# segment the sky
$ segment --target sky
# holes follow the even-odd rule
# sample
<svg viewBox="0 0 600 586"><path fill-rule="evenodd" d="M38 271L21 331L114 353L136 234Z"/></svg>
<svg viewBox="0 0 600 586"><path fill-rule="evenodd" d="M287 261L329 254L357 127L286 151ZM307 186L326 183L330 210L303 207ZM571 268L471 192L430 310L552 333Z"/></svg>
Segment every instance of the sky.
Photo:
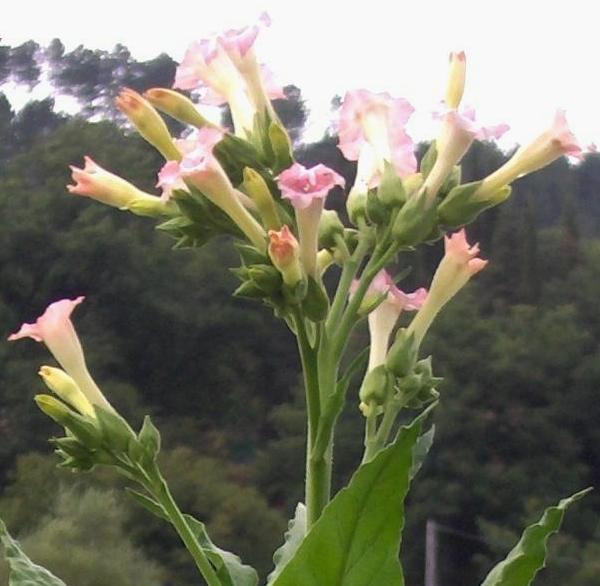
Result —
<svg viewBox="0 0 600 586"><path fill-rule="evenodd" d="M362 87L407 98L417 110L407 129L416 140L430 140L437 131L431 115L443 97L449 51L466 50L468 62L467 87L463 103L475 106L480 120L487 124L508 123L511 129L499 143L504 149L531 140L551 123L555 109L565 108L570 125L584 146L593 141L600 144L600 81L598 77L600 58L600 3L590 0L412 0L364 0L359 2L331 0L255 0L179 1L171 3L105 0L101 2L9 0L4 4L0 21L2 44L17 45L31 38L44 45L57 36L70 50L80 44L90 48L111 49L117 42L126 45L137 59L149 59L164 51L179 61L191 42L221 30L254 22L263 9L271 15L273 25L260 36L256 48L260 60L268 64L281 84L293 83L301 88L311 113L306 139L318 139L330 121L331 98L353 88ZM40 97L48 90L41 86L33 95Z"/></svg>

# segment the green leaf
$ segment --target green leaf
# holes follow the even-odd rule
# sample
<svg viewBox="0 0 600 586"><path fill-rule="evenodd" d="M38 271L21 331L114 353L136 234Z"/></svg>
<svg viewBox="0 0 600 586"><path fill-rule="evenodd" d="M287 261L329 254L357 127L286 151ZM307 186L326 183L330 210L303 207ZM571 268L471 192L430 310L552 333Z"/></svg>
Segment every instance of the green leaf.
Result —
<svg viewBox="0 0 600 586"><path fill-rule="evenodd" d="M162 505L152 498L142 493L128 487L126 487L125 490L127 494L141 506L149 512L159 518L169 522L170 520Z"/></svg>
<svg viewBox="0 0 600 586"><path fill-rule="evenodd" d="M408 491L413 463L413 449L419 437L423 419L423 414L401 430L393 443L381 452L370 462L361 466L355 474L347 487L340 491L324 511L322 516L309 532L294 557L290 560L272 586L403 586L404 580L398 555L404 521L404 499Z"/></svg>
<svg viewBox="0 0 600 586"><path fill-rule="evenodd" d="M0 539L5 551L5 557L10 569L9 580L8 586L65 586L65 583L50 572L44 568L32 562L26 555L21 548L18 542L11 537L2 521L0 521Z"/></svg>
<svg viewBox="0 0 600 586"><path fill-rule="evenodd" d="M413 462L410 475L411 479L414 478L421 468L430 449L433 443L435 434L435 426L432 426L430 429L419 437L413 449Z"/></svg>
<svg viewBox="0 0 600 586"><path fill-rule="evenodd" d="M545 566L548 538L559 530L566 510L572 504L580 499L593 489L589 488L560 501L558 505L547 509L540 521L526 528L520 540L506 558L492 569L481 586L529 586L539 570Z"/></svg>
<svg viewBox="0 0 600 586"><path fill-rule="evenodd" d="M190 515L184 515L186 521L194 533L207 557L214 567L222 586L255 586L258 582L258 576L255 570L251 567L243 564L238 556L230 552L220 549L210 540L204 524Z"/></svg>
<svg viewBox="0 0 600 586"><path fill-rule="evenodd" d="M307 529L306 514L306 506L302 503L298 503L295 512L294 518L289 521L288 530L285 534L285 540L283 545L274 552L273 559L275 567L267 579L267 586L270 586L279 575L287 564L293 557L300 546L306 534Z"/></svg>

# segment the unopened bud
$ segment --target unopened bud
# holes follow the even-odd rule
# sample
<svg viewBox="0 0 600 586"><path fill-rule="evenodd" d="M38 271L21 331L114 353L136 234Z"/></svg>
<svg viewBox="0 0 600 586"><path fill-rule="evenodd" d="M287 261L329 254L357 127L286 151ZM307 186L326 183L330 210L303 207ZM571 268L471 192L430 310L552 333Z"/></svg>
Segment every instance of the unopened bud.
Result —
<svg viewBox="0 0 600 586"><path fill-rule="evenodd" d="M387 208L391 208L403 205L407 199L407 194L404 182L398 175L393 165L386 161L383 174L377 190L377 199Z"/></svg>
<svg viewBox="0 0 600 586"><path fill-rule="evenodd" d="M273 264L281 274L286 285L293 287L303 279L303 273L300 261L300 256L299 243L286 224L279 231L273 230L268 230L269 239L268 252Z"/></svg>
<svg viewBox="0 0 600 586"><path fill-rule="evenodd" d="M450 68L448 82L446 91L445 102L448 108L457 109L460 104L464 91L466 75L466 58L465 53L461 51L460 53L452 52L450 55Z"/></svg>
<svg viewBox="0 0 600 586"><path fill-rule="evenodd" d="M181 154L173 142L172 138L164 121L152 105L138 93L130 89L126 88L120 92L119 96L114 100L117 107L132 123L136 128L142 137L152 145L163 155L166 160L181 160Z"/></svg>
<svg viewBox="0 0 600 586"><path fill-rule="evenodd" d="M360 402L366 404L373 403L380 405L384 404L390 393L393 387L394 377L392 373L386 369L385 365L381 365L369 371L365 377L359 393Z"/></svg>
<svg viewBox="0 0 600 586"><path fill-rule="evenodd" d="M319 243L326 248L333 249L337 246L336 238L343 238L344 234L344 226L335 210L324 210L322 213L319 225Z"/></svg>
<svg viewBox="0 0 600 586"><path fill-rule="evenodd" d="M267 230L276 230L281 228L281 222L275 201L263 177L256 171L250 167L245 167L243 171L243 182L241 187L250 197L255 204L263 222L263 224Z"/></svg>
<svg viewBox="0 0 600 586"><path fill-rule="evenodd" d="M425 241L435 228L436 222L436 215L435 202L428 198L426 192L423 191L411 197L401 209L395 221L392 229L392 233L398 244L402 246L413 246L421 242Z"/></svg>
<svg viewBox="0 0 600 586"><path fill-rule="evenodd" d="M366 218L367 198L367 190L360 186L354 185L350 191L347 198L346 205L348 216L354 225L358 225L361 218Z"/></svg>
<svg viewBox="0 0 600 586"><path fill-rule="evenodd" d="M72 406L83 415L95 417L94 409L91 403L87 398L73 379L61 369L48 366L42 366L38 373L47 387L59 397L67 403Z"/></svg>
<svg viewBox="0 0 600 586"><path fill-rule="evenodd" d="M308 279L306 295L303 301L302 306L304 313L311 321L320 322L326 318L329 310L329 298L322 284L309 275Z"/></svg>
<svg viewBox="0 0 600 586"><path fill-rule="evenodd" d="M289 167L293 164L293 156L291 140L286 130L279 121L272 121L268 129L268 134L274 156L273 169L275 174Z"/></svg>
<svg viewBox="0 0 600 586"><path fill-rule="evenodd" d="M188 98L182 94L173 90L162 88L153 88L144 92L143 96L156 108L164 113L181 122L199 128L206 126L213 126L198 110L195 104Z"/></svg>
<svg viewBox="0 0 600 586"><path fill-rule="evenodd" d="M404 377L410 375L415 367L418 351L418 347L414 334L408 334L406 329L402 328L398 332L395 340L387 354L386 363L386 367L394 374L399 377Z"/></svg>

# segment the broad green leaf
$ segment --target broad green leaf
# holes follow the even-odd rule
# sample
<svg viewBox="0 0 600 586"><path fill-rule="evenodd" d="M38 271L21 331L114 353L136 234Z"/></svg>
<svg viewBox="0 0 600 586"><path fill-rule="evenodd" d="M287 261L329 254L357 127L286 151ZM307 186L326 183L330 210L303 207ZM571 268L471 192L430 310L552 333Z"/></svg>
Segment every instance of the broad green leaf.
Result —
<svg viewBox="0 0 600 586"><path fill-rule="evenodd" d="M412 480L419 471L433 443L435 434L435 426L432 426L430 429L419 437L413 449L413 462L410 475Z"/></svg>
<svg viewBox="0 0 600 586"><path fill-rule="evenodd" d="M213 566L221 582L222 586L255 586L258 582L258 576L255 570L251 567L243 564L238 556L230 552L220 549L210 540L204 524L193 517L189 515L184 515L187 522L197 538L202 548Z"/></svg>
<svg viewBox="0 0 600 586"><path fill-rule="evenodd" d="M0 520L0 539L5 551L5 557L8 563L10 570L8 586L65 586L65 583L50 572L44 568L32 562L23 551L17 541L12 538L8 532L4 523Z"/></svg>
<svg viewBox="0 0 600 586"><path fill-rule="evenodd" d="M273 558L275 568L268 577L266 586L270 586L281 573L286 564L292 559L306 535L306 506L302 503L298 503L295 512L294 518L289 521L288 530L285 534L285 541L283 545L275 551Z"/></svg>
<svg viewBox="0 0 600 586"><path fill-rule="evenodd" d="M529 586L539 570L545 566L548 538L559 530L566 510L569 506L580 499L592 489L587 489L561 501L558 505L547 509L540 521L526 528L520 540L504 560L494 567L483 582L481 586Z"/></svg>
<svg viewBox="0 0 600 586"><path fill-rule="evenodd" d="M310 531L295 554L271 586L403 586L404 581L398 554L404 522L403 502L408 490L413 462L413 451L419 437L424 416L416 418L408 427L401 429L395 441L368 463L361 466L351 480L348 486L339 492Z"/></svg>

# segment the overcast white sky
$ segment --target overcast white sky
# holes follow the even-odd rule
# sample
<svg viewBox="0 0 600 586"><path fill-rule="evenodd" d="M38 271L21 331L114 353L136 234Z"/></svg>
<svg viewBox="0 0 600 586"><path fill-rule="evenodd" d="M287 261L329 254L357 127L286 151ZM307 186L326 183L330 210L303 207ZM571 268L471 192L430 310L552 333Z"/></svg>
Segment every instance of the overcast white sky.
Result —
<svg viewBox="0 0 600 586"><path fill-rule="evenodd" d="M415 139L428 139L435 130L429 115L443 95L448 52L464 48L469 64L465 101L476 107L482 121L490 123L507 122L512 128L502 142L504 146L526 141L548 125L557 107L566 108L569 121L584 145L593 140L600 144L600 3L593 0L440 0L386 1L278 0L144 2L105 0L99 2L8 0L4 3L0 20L2 43L15 45L31 38L43 44L58 36L69 49L81 44L91 48L112 48L117 42L127 45L137 59L148 59L163 51L180 60L189 42L214 32L253 21L262 10L267 10L274 21L256 46L261 60L269 64L282 84L293 83L301 87L312 113L313 137L326 127L331 97L350 88L363 87L407 97L418 110L410 127Z"/></svg>

